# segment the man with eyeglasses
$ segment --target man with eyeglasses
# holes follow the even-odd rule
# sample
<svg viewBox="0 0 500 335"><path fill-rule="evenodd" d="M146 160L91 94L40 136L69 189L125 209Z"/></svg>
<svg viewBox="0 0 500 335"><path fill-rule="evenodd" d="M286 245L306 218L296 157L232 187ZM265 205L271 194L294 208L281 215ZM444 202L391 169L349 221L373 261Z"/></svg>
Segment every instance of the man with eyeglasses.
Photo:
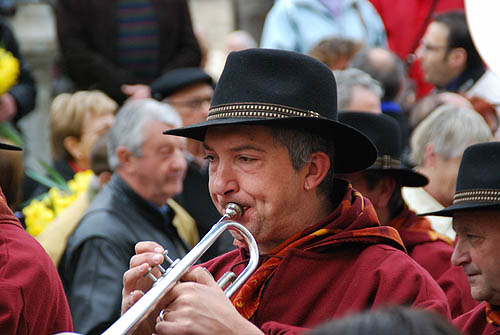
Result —
<svg viewBox="0 0 500 335"><path fill-rule="evenodd" d="M478 95L492 102L500 102L500 95L494 88L500 86L500 79L488 69L486 69L480 56L474 45L467 26L465 14L463 11L449 11L436 16L428 27L416 52L416 56L420 59L425 79L436 87L438 91L446 91L460 93L464 93L468 96Z"/></svg>

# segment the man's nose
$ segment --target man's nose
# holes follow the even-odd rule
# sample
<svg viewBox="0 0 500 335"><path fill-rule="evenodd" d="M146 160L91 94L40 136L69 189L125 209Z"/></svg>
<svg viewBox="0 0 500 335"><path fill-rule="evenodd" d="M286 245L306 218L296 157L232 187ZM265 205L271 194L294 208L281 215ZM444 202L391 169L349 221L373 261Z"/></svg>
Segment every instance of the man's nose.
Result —
<svg viewBox="0 0 500 335"><path fill-rule="evenodd" d="M210 191L220 196L225 196L234 193L238 192L239 186L236 176L232 167L229 162L219 162L215 168L211 167L210 176L209 174L210 184Z"/></svg>
<svg viewBox="0 0 500 335"><path fill-rule="evenodd" d="M417 59L421 59L423 55L423 48L422 44L420 44L415 51L415 53L414 53Z"/></svg>
<svg viewBox="0 0 500 335"><path fill-rule="evenodd" d="M465 249L467 249L465 245L457 235L456 240L456 242L454 250L451 257L451 263L456 266L462 266L470 262L471 261L469 252Z"/></svg>
<svg viewBox="0 0 500 335"><path fill-rule="evenodd" d="M172 169L178 170L178 171L187 169L187 162L184 153L185 152L181 149L176 149L174 153L174 157L173 157L171 165Z"/></svg>

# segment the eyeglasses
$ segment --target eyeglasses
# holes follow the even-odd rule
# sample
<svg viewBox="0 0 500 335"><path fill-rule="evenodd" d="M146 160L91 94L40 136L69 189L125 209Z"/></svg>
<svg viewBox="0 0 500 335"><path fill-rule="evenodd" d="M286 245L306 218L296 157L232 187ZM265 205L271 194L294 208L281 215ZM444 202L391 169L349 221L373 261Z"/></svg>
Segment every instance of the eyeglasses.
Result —
<svg viewBox="0 0 500 335"><path fill-rule="evenodd" d="M210 104L211 102L211 97L205 97L201 98L198 98L190 100L180 101L174 101L167 99L163 101L166 102L172 105L182 106L187 107L193 109L198 109L202 107L204 103Z"/></svg>
<svg viewBox="0 0 500 335"><path fill-rule="evenodd" d="M426 51L437 51L442 49L446 49L449 47L447 46L440 46L434 45L430 43L424 42L426 41L421 41L420 46Z"/></svg>

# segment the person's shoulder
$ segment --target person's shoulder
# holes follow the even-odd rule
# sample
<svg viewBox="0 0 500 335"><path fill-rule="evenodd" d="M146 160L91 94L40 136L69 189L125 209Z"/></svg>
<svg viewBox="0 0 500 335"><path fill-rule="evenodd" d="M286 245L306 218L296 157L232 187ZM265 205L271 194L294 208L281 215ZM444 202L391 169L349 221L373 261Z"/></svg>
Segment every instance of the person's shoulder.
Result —
<svg viewBox="0 0 500 335"><path fill-rule="evenodd" d="M432 279L426 270L406 253L403 251L386 244L373 244L364 249L360 256L361 258L375 266L380 270L386 270L394 274L397 273L409 275L411 274L419 276L430 277L427 279Z"/></svg>
<svg viewBox="0 0 500 335"><path fill-rule="evenodd" d="M30 235L20 227L12 224L1 224L0 258L0 282L7 283L7 277L14 276L24 273L23 278L28 273L30 277L36 277L40 280L53 276L55 270L55 266L41 245ZM18 286L21 282L17 281Z"/></svg>

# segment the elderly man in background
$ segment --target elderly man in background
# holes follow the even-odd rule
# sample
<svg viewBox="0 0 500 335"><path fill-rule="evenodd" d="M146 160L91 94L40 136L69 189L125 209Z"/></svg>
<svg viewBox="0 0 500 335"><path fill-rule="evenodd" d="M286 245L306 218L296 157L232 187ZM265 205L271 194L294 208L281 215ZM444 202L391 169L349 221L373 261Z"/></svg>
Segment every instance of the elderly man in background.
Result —
<svg viewBox="0 0 500 335"><path fill-rule="evenodd" d="M453 204L442 210L424 214L453 217L453 227L457 234L457 241L451 260L454 265L462 267L469 281L472 296L477 300L482 302L471 311L455 319L454 324L462 330L464 335L491 335L500 333L500 264L498 256L500 251L500 173L500 142L492 142L472 145L465 150L460 166Z"/></svg>
<svg viewBox="0 0 500 335"><path fill-rule="evenodd" d="M259 267L229 300L214 280L230 269L239 274L248 260L248 250L241 241L236 240L238 248L204 264L213 276L199 267L191 270L158 304L156 309L142 325L136 334L257 334L300 333L328 319L387 304L406 304L430 309L448 316L449 309L446 297L430 274L409 258L396 231L390 227L381 227L370 201L333 173L354 172L369 167L376 159L376 150L366 137L352 128L337 121L335 78L328 67L311 57L294 52L266 49L251 49L231 53L216 89L207 121L182 128L166 130L166 134L182 136L202 141L209 161L209 188L216 207L222 212L229 202L240 204L244 213L236 220L250 231L256 239L261 254ZM137 255L132 258L130 270L125 273L122 307L126 311L151 285L151 281L143 277L148 267L159 263L163 258L160 245L153 242L143 242L137 245Z"/></svg>
<svg viewBox="0 0 500 335"><path fill-rule="evenodd" d="M374 79L368 74L361 70L353 68L348 68L344 70L335 70L334 73L337 80L338 110L350 110L355 111L370 112L378 114L382 112L381 107L381 99L384 93L383 89L378 81Z"/></svg>
<svg viewBox="0 0 500 335"><path fill-rule="evenodd" d="M185 126L201 122L206 119L213 94L215 84L212 78L200 68L194 67L176 69L166 73L151 84L151 95L156 99L167 103L174 107L181 117ZM204 159L204 151L201 142L191 139L187 139L185 153L188 165L182 193L174 198L192 215L196 222L200 236L205 235L220 216L211 199L208 188L208 174L207 163ZM217 240L207 253L203 255L202 260L207 260L233 249L232 239L229 233L225 233L221 238Z"/></svg>
<svg viewBox="0 0 500 335"><path fill-rule="evenodd" d="M68 298L77 332L85 334L99 334L120 316L120 298L122 287L122 274L128 268L130 257L135 254L134 246L139 240L152 239L157 241L168 249L172 257L182 257L191 245L197 242L198 236L193 219L176 203L170 199L181 192L186 168L184 155L185 143L183 139L162 135L162 131L182 125L179 115L168 105L149 99L131 101L121 108L109 133L108 152L109 164L114 173L110 180L93 200L79 224L68 240L66 250L60 262L59 269Z"/></svg>
<svg viewBox="0 0 500 335"><path fill-rule="evenodd" d="M458 170L463 151L472 144L490 141L493 137L490 129L481 115L471 109L458 107L450 105L443 105L437 109L424 119L414 131L410 140L410 161L415 165L417 170L429 179L429 183L421 188L403 188L403 196L406 202L417 214L439 210L452 204ZM449 237L453 240L455 235L449 218L431 217L430 221L434 230Z"/></svg>
<svg viewBox="0 0 500 335"><path fill-rule="evenodd" d="M378 160L369 168L364 171L342 175L358 190L371 200L381 224L397 229L410 256L430 273L447 295L452 317L456 317L473 308L477 303L470 295L468 282L462 271L451 264L450 260L453 249L453 243L449 238L434 231L426 218L418 217L414 211L410 210L402 197L401 190L403 186L411 188L424 186L428 183L428 179L419 173L404 167L401 160L402 147L399 127L395 120L385 115L357 112L344 112L339 114L339 121L348 124L368 136L378 149Z"/></svg>

